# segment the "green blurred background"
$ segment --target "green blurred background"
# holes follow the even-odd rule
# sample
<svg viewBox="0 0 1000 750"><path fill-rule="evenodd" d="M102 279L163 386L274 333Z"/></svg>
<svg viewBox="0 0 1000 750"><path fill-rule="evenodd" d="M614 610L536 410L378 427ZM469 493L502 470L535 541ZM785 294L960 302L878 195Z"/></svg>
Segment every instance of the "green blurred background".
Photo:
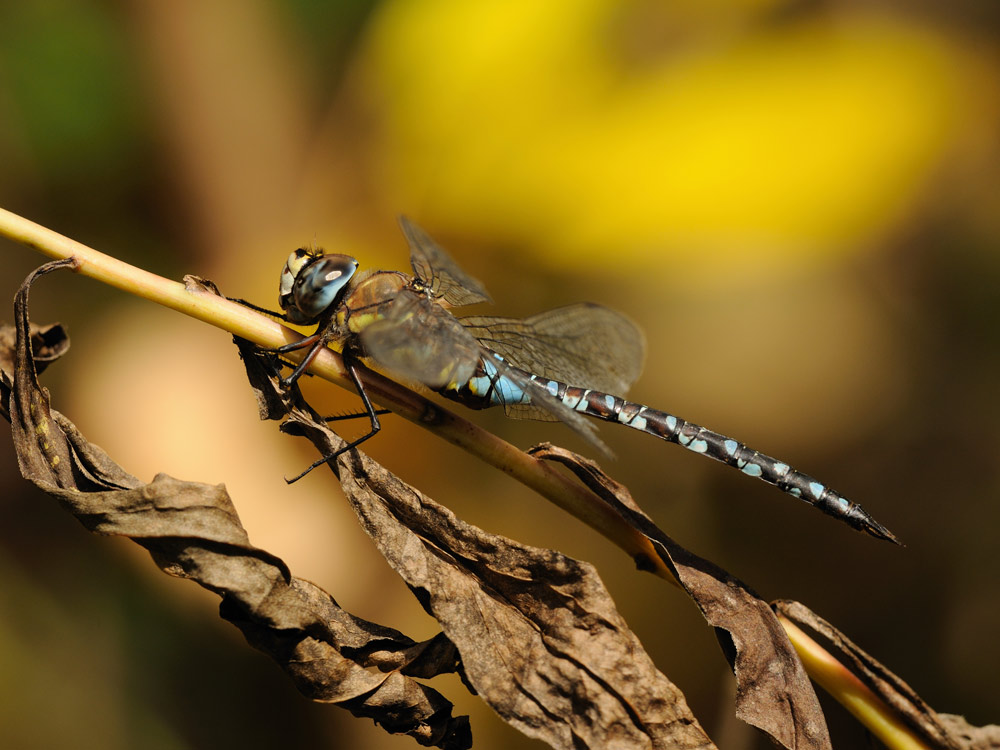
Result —
<svg viewBox="0 0 1000 750"><path fill-rule="evenodd" d="M877 543L736 472L629 430L601 428L619 459L608 467L668 533L771 598L795 598L814 608L905 678L934 707L981 724L1000 719L999 672L1000 382L1000 6L991 0L953 2L545 0L236 1L38 0L0 4L0 206L169 278L192 272L215 280L226 293L273 306L280 267L289 250L311 242L359 257L364 267L407 268L407 253L394 216L411 215L491 290L500 314L523 315L585 298L619 308L641 324L650 346L645 371L631 395L782 457L860 502L908 545ZM277 669L216 616L216 597L158 573L143 552L123 540L95 538L19 478L8 437L0 453L0 745L19 748L414 747L334 708L306 703ZM227 483L253 542L286 559L294 573L323 585L345 608L423 639L437 631L360 532L328 471L289 487L281 480L314 459L309 447L260 422L238 358L225 334L70 274L48 277L33 291L33 317L69 325L74 348L44 379L58 408L133 473ZM593 561L658 666L680 686L709 734L725 749L769 746L732 718L733 683L710 630L683 595L643 573L606 540L503 476L392 416L369 453L477 526ZM453 679L434 684L472 715L477 748L541 747L507 728ZM472 416L519 446L548 439L586 450L563 426ZM40 255L3 240L2 292L8 300ZM860 747L864 733L837 705L826 702L835 747ZM310 395L322 411L355 408L356 397L311 383Z"/></svg>

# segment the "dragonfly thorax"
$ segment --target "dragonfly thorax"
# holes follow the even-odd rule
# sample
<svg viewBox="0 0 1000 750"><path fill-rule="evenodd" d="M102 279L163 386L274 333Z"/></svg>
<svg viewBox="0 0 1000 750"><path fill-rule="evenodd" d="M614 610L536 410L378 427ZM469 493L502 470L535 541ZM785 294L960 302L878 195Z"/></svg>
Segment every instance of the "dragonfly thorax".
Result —
<svg viewBox="0 0 1000 750"><path fill-rule="evenodd" d="M350 256L338 254L325 254L321 251L301 248L291 253L281 273L279 289L279 305L290 322L301 324L312 324L327 311L340 302L358 266L358 262Z"/></svg>

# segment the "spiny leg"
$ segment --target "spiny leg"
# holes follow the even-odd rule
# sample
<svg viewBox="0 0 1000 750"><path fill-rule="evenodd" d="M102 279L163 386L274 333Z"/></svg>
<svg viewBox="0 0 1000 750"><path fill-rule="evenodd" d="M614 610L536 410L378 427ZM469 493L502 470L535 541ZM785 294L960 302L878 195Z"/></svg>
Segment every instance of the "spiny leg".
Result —
<svg viewBox="0 0 1000 750"><path fill-rule="evenodd" d="M284 388L291 387L303 374L322 349L326 347L327 339L325 330L318 332L302 339L267 351L280 355L301 349L311 347L307 353L294 369L290 375L282 379L281 383Z"/></svg>
<svg viewBox="0 0 1000 750"><path fill-rule="evenodd" d="M231 297L226 297L227 300L236 303L253 310L281 320L287 322L288 322L288 318L284 313L259 306L241 298Z"/></svg>
<svg viewBox="0 0 1000 750"><path fill-rule="evenodd" d="M293 370L292 374L281 381L284 386L288 387L304 374L311 375L304 370L315 357L321 347L317 342L324 332L321 327L315 334L298 341L275 348L269 348L261 347L263 351L279 355L279 360L284 365ZM231 297L226 297L226 299L253 310L289 323L289 316L284 313L256 305L241 298ZM315 344L314 350L309 353L306 358L308 362L304 363L296 363L281 357L280 355Z"/></svg>
<svg viewBox="0 0 1000 750"><path fill-rule="evenodd" d="M363 417L367 417L370 415L366 412L359 412L323 417L324 422L345 421ZM385 409L376 409L375 414L380 416L391 413L391 410Z"/></svg>
<svg viewBox="0 0 1000 750"><path fill-rule="evenodd" d="M344 359L345 366L363 402L366 414L369 418L371 427L370 431L361 437L349 443L335 452L315 461L298 475L290 479L286 478L288 484L294 483L319 466L332 460L362 443L372 437L380 431L381 426L377 416L381 413L385 413L385 410L375 410L362 384L358 375L354 358L345 352Z"/></svg>
<svg viewBox="0 0 1000 750"><path fill-rule="evenodd" d="M271 353L280 354L311 346L311 350L299 364L289 363L282 359L282 362L293 369L292 373L281 381L282 386L287 388L294 384L302 375L312 375L305 370L325 344L321 332L317 333L298 341L273 349L266 350ZM367 409L363 412L323 417L324 421L329 422L347 420L370 416ZM386 409L375 410L376 415L384 415L391 412Z"/></svg>

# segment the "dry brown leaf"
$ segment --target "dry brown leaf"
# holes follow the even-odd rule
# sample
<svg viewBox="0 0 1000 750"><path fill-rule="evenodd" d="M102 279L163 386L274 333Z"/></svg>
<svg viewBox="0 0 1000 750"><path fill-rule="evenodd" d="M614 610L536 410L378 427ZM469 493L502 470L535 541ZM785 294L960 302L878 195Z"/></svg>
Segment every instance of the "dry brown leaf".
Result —
<svg viewBox="0 0 1000 750"><path fill-rule="evenodd" d="M713 628L737 679L737 717L765 732L784 747L799 750L806 748L826 749L831 747L825 719L810 681L783 629L768 605L743 583L712 563L697 556L680 546L655 525L639 508L626 488L609 477L594 463L569 451L547 444L532 448L532 455L563 464L631 524L648 537Z"/></svg>
<svg viewBox="0 0 1000 750"><path fill-rule="evenodd" d="M465 523L358 451L350 451L331 463L364 529L460 652L464 679L500 716L521 731L558 749L613 748L624 750L631 748L715 748L687 706L682 693L657 669L617 610L593 567L551 550L529 547ZM281 390L272 358L237 340L264 415ZM301 401L281 428L288 433L306 436L327 456L345 444Z"/></svg>
<svg viewBox="0 0 1000 750"><path fill-rule="evenodd" d="M1000 725L989 725L981 727L970 725L963 717L950 714L936 714L941 725L947 732L949 737L956 741L962 750L997 750L1000 746Z"/></svg>
<svg viewBox="0 0 1000 750"><path fill-rule="evenodd" d="M418 643L397 631L357 618L341 609L329 595L307 581L294 578L280 559L251 545L225 488L178 480L162 474L146 485L126 472L96 446L88 442L65 417L50 408L48 392L38 385L29 339L28 294L31 284L41 275L73 264L62 261L47 264L28 277L15 298L16 347L2 354L14 366L0 384L0 395L8 406L21 473L44 492L56 498L92 532L127 536L148 550L159 567L169 575L190 579L223 597L219 612L243 631L249 643L279 663L305 695L313 700L334 702L359 716L368 716L392 732L409 734L422 744L457 750L472 745L467 717L451 717L452 706L442 695L412 679L457 670L456 648L443 635Z"/></svg>
<svg viewBox="0 0 1000 750"><path fill-rule="evenodd" d="M37 373L41 373L49 364L62 356L68 351L70 343L67 333L62 325L58 323L42 326L31 323L29 328L30 334L30 345ZM15 326L5 323L0 325L0 370L11 374L15 368L13 358L15 349L16 331Z"/></svg>
<svg viewBox="0 0 1000 750"><path fill-rule="evenodd" d="M681 692L656 668L617 610L593 567L552 550L529 547L467 524L357 451L339 457L337 469L343 487L365 530L461 653L465 678L499 715L521 731L556 748L714 748L688 707ZM294 412L287 430L306 435L325 451L339 444L325 426Z"/></svg>

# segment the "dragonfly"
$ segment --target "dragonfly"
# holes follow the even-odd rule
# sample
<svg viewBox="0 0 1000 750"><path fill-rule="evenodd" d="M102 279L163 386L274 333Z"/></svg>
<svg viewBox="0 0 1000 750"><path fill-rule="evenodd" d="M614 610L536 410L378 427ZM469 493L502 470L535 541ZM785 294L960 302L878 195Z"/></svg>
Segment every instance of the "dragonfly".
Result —
<svg viewBox="0 0 1000 750"><path fill-rule="evenodd" d="M380 431L379 412L371 405L357 370L367 360L402 382L415 381L471 409L502 407L511 418L561 421L607 453L591 419L616 422L732 466L748 476L758 478L873 537L896 542L895 536L858 505L814 478L739 441L662 411L621 397L639 377L645 356L645 339L635 324L622 314L595 303L572 304L522 319L480 315L455 316L450 309L492 301L483 284L465 272L426 232L404 216L399 224L409 245L413 274L380 270L359 271L356 258L303 247L290 254L281 273L279 292L280 317L294 324L317 325L316 333L271 351L278 354L310 349L282 384L290 387L307 369L315 356L332 341L340 345L347 371L362 400L371 430L317 461L289 482L368 440Z"/></svg>

